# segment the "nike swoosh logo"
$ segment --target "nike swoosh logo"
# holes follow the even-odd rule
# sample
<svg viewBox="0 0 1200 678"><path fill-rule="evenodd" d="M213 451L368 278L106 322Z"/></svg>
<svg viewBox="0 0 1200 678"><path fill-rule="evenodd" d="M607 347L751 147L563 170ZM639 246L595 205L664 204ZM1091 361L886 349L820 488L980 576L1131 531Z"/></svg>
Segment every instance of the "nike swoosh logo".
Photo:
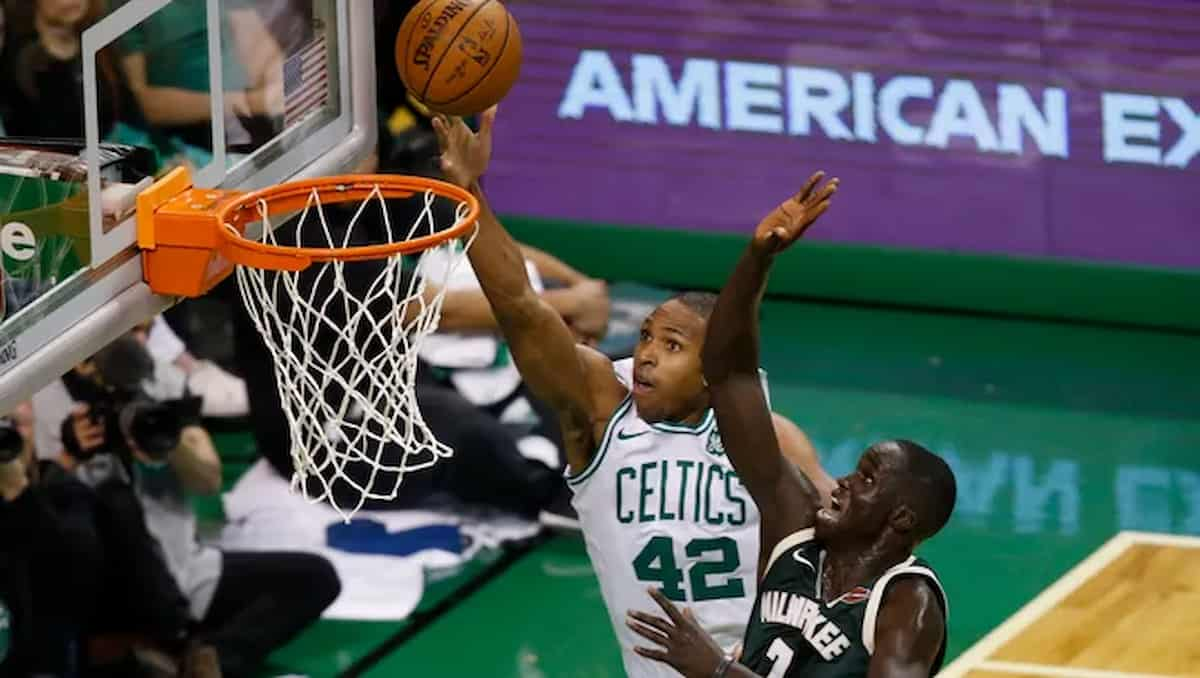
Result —
<svg viewBox="0 0 1200 678"><path fill-rule="evenodd" d="M626 434L625 430L621 430L617 432L617 437L621 440L626 440L638 437L646 434L651 432L647 430L636 433L630 434Z"/></svg>
<svg viewBox="0 0 1200 678"><path fill-rule="evenodd" d="M806 565L815 572L816 568L809 560L801 555L799 551L793 552L793 556L796 561Z"/></svg>

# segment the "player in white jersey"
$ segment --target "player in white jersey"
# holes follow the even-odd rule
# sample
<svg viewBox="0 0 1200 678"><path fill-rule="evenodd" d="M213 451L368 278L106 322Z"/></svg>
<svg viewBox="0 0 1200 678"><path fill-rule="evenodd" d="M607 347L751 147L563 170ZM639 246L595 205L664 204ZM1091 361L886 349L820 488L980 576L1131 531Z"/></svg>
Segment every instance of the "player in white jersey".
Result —
<svg viewBox="0 0 1200 678"><path fill-rule="evenodd" d="M632 652L638 639L625 623L626 612L647 602L647 586L659 587L670 599L689 604L699 621L723 647L730 648L741 640L756 591L755 565L759 548L758 513L725 455L710 409L696 427L647 422L639 416L633 397L625 399L611 418L590 465L568 478L590 556L630 675L672 675L665 667L656 666ZM817 465L809 442L796 426L776 413L774 426L788 453L802 468L812 463L817 477L828 478ZM686 293L674 301L699 308L698 314L707 314L716 297L705 293ZM619 381L633 385L634 358L614 363Z"/></svg>
<svg viewBox="0 0 1200 678"><path fill-rule="evenodd" d="M433 120L442 150L441 167L447 179L470 190L481 202L478 234L468 256L526 384L557 412L562 427L574 503L622 651L628 676L670 676L671 669L634 654L635 637L624 624L626 610L644 607L650 600L646 589L658 588L671 598L689 604L706 629L731 646L741 638L756 592L755 568L758 561L758 516L752 500L726 459L714 422L700 364L700 351L715 295L684 292L660 306L644 321L628 381L623 384L607 356L575 342L566 320L539 298L528 281L519 247L494 216L478 183L490 159L494 109L483 115L478 135L461 121L440 117ZM778 437L792 441L802 468L819 487L833 488L799 430L785 420L776 419Z"/></svg>

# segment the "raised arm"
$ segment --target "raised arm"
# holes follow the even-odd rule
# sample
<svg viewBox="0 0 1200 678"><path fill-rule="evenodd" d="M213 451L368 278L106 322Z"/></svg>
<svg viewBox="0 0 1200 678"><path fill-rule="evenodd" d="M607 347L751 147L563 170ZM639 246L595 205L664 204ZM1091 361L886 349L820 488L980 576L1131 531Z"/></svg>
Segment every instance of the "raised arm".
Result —
<svg viewBox="0 0 1200 678"><path fill-rule="evenodd" d="M822 506L828 506L833 491L836 487L836 482L821 465L818 455L807 435L792 421L777 412L772 414L776 436L779 442L783 456L803 473L816 489L820 497Z"/></svg>
<svg viewBox="0 0 1200 678"><path fill-rule="evenodd" d="M596 448L597 427L604 423L625 394L609 363L606 367L582 358L571 331L556 310L536 293L529 281L521 249L500 223L488 204L478 181L490 161L492 131L495 115L494 107L482 116L479 134L475 134L459 119L436 116L433 123L442 149L441 167L448 180L470 189L481 204L478 232L468 256L524 381L558 413L563 431L568 463L575 473L586 467Z"/></svg>
<svg viewBox="0 0 1200 678"><path fill-rule="evenodd" d="M780 205L762 221L722 291L710 319L702 355L703 368L726 453L758 507L761 516L760 577L775 545L789 534L812 525L821 500L811 481L782 455L759 376L759 308L774 257L793 242L826 210L838 184L836 179L818 188L823 175L817 172L798 195Z"/></svg>

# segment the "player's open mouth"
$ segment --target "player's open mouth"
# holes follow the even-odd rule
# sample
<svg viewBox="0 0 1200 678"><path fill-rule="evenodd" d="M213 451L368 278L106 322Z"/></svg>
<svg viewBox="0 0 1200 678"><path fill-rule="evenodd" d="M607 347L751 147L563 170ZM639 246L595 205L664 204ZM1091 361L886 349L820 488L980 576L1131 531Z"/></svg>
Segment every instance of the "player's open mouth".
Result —
<svg viewBox="0 0 1200 678"><path fill-rule="evenodd" d="M633 380L633 389L634 393L643 394L648 392L654 389L654 384L651 382L637 376L635 376Z"/></svg>
<svg viewBox="0 0 1200 678"><path fill-rule="evenodd" d="M838 488L830 497L830 502L829 507L823 509L826 519L835 519L841 515L845 506L845 500L837 496L842 493L842 489Z"/></svg>

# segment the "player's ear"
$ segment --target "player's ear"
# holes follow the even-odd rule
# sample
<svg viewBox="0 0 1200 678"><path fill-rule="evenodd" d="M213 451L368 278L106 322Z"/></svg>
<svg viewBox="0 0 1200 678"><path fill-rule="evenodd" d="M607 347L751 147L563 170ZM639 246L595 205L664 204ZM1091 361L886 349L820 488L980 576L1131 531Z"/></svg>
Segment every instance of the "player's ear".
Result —
<svg viewBox="0 0 1200 678"><path fill-rule="evenodd" d="M905 504L902 504L892 511L889 521L891 525L896 531L904 533L909 533L915 530L917 523L917 518L916 513Z"/></svg>

